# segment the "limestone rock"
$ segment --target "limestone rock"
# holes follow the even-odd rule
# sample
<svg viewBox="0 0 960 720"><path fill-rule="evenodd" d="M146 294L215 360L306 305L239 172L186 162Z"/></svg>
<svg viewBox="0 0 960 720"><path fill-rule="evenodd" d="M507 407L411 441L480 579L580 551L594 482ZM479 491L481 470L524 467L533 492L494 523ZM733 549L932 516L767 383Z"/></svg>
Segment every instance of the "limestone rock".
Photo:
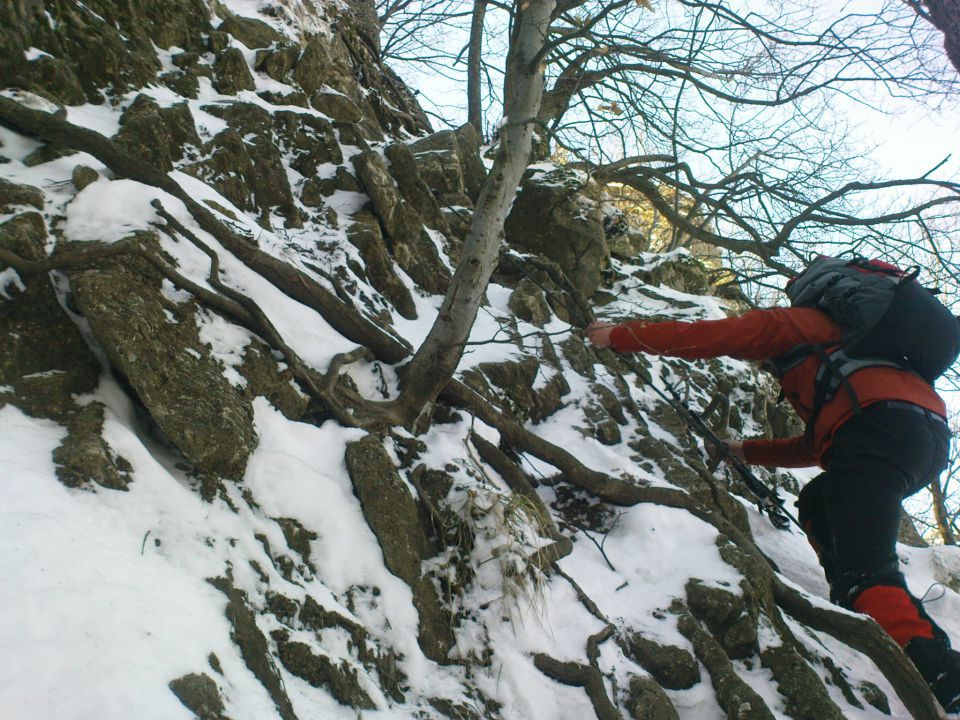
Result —
<svg viewBox="0 0 960 720"><path fill-rule="evenodd" d="M419 215L427 226L440 232L446 236L450 234L439 204L428 186L421 177L413 154L404 143L392 143L386 147L384 153L389 163L389 172L396 181L400 193Z"/></svg>
<svg viewBox="0 0 960 720"><path fill-rule="evenodd" d="M886 695L879 687L872 683L865 681L860 685L859 689L865 700L873 707L885 715L889 716L891 712L889 701Z"/></svg>
<svg viewBox="0 0 960 720"><path fill-rule="evenodd" d="M519 318L540 327L550 321L552 314L540 286L528 278L524 278L511 294L508 303L510 310Z"/></svg>
<svg viewBox="0 0 960 720"><path fill-rule="evenodd" d="M278 643L278 652L281 662L288 671L306 681L312 686L326 688L337 701L343 705L359 709L376 709L375 705L360 684L356 670L344 662L337 664L327 657L313 652L308 644L282 639Z"/></svg>
<svg viewBox="0 0 960 720"><path fill-rule="evenodd" d="M421 175L427 184L445 204L472 208L486 177L486 169L480 156L482 140L472 125L467 124L454 131L441 131L428 135L410 143L409 148L414 155Z"/></svg>
<svg viewBox="0 0 960 720"><path fill-rule="evenodd" d="M250 401L259 396L266 397L287 419L300 420L306 413L309 402L307 397L298 390L293 383L293 373L287 366L281 369L270 348L258 339L254 337L245 349L242 364L239 369L240 374L246 379L245 397Z"/></svg>
<svg viewBox="0 0 960 720"><path fill-rule="evenodd" d="M630 680L627 692L626 706L632 720L679 720L679 715L664 691L653 679L633 676Z"/></svg>
<svg viewBox="0 0 960 720"><path fill-rule="evenodd" d="M155 100L148 96L140 94L122 115L120 121L120 129L116 137L118 144L129 152L145 160L160 170L169 171L173 169L173 162L182 158L186 144L200 145L192 115L186 103L180 103L171 107L161 109Z"/></svg>
<svg viewBox="0 0 960 720"><path fill-rule="evenodd" d="M310 97L324 86L328 85L338 91L351 96L356 87L355 82L348 74L348 70L353 64L343 43L332 42L327 38L318 36L308 42L293 71L293 79Z"/></svg>
<svg viewBox="0 0 960 720"><path fill-rule="evenodd" d="M610 253L608 248L599 206L584 195L583 181L577 173L558 168L550 172L529 174L522 185L505 225L506 239L511 245L547 258L557 263L575 287L586 297L592 295L601 285L601 271L607 264Z"/></svg>
<svg viewBox="0 0 960 720"><path fill-rule="evenodd" d="M325 197L329 197L338 191L353 192L360 193L361 189L356 177L345 167L339 166L335 171L333 176L322 179L312 178L307 183L315 182L318 192Z"/></svg>
<svg viewBox="0 0 960 720"><path fill-rule="evenodd" d="M283 683L282 678L271 653L267 638L257 624L257 612L251 605L245 592L235 587L229 578L217 578L210 580L211 584L227 596L227 605L225 614L231 626L231 637L240 650L244 662L270 696L282 720L297 720L297 716Z"/></svg>
<svg viewBox="0 0 960 720"><path fill-rule="evenodd" d="M457 134L453 131L440 131L411 143L409 149L413 155L420 175L429 187L445 205L473 207L473 201L467 194L464 179L464 171L460 145Z"/></svg>
<svg viewBox="0 0 960 720"><path fill-rule="evenodd" d="M208 148L209 155L205 160L190 167L189 171L212 183L220 192L242 210L259 210L261 224L268 227L272 211L276 209L284 216L287 227L299 227L302 223L289 181L280 150L285 145L274 132L274 120L269 112L251 103L236 102L225 106L204 106L205 110L228 121L228 128L215 135ZM289 141L292 147L299 143L304 151L300 161L310 164L327 157L321 143L313 145L295 134ZM284 128L297 121L292 112L277 120L278 126Z"/></svg>
<svg viewBox="0 0 960 720"><path fill-rule="evenodd" d="M363 113L360 107L350 98L344 94L321 90L313 95L310 99L310 104L313 108L326 115L335 121L346 123L360 123L363 119Z"/></svg>
<svg viewBox="0 0 960 720"><path fill-rule="evenodd" d="M265 50L258 50L255 61L255 69L264 73L278 82L285 82L300 56L301 50L300 46L289 42L278 42L275 46Z"/></svg>
<svg viewBox="0 0 960 720"><path fill-rule="evenodd" d="M718 702L729 720L774 720L774 716L760 695L739 676L732 663L722 647L709 633L704 630L693 616L681 609L674 609L679 612L678 629L693 644L695 653L700 661L707 668Z"/></svg>
<svg viewBox="0 0 960 720"><path fill-rule="evenodd" d="M483 141L480 135L472 125L466 124L455 130L463 178L464 189L468 197L475 203L486 178L487 171L481 156L481 152Z"/></svg>
<svg viewBox="0 0 960 720"><path fill-rule="evenodd" d="M201 146L201 141L197 133L194 119L187 102L180 102L160 109L160 115L171 137L172 142L171 149L171 155L175 160L184 156L184 151L187 146Z"/></svg>
<svg viewBox="0 0 960 720"><path fill-rule="evenodd" d="M169 683L170 689L184 705L200 720L227 720L224 714L224 706L220 691L215 681L204 673L192 673L176 679Z"/></svg>
<svg viewBox="0 0 960 720"><path fill-rule="evenodd" d="M132 480L130 473L133 469L127 460L115 453L101 436L104 419L104 405L96 402L87 405L71 417L67 423L68 435L53 453L58 479L67 487L78 487L93 482L105 488L125 491Z"/></svg>
<svg viewBox="0 0 960 720"><path fill-rule="evenodd" d="M673 690L681 690L691 688L700 681L700 669L696 660L690 652L680 647L660 644L637 633L631 633L618 639L618 643L628 657L649 672L661 687Z"/></svg>
<svg viewBox="0 0 960 720"><path fill-rule="evenodd" d="M482 363L462 374L465 383L519 422L530 420L535 423L540 422L551 415L563 406L563 399L570 391L569 385L562 373L557 373L539 389L533 389L541 370L539 359L532 357L525 357L519 360L494 363ZM503 392L497 393L490 389L491 384Z"/></svg>
<svg viewBox="0 0 960 720"><path fill-rule="evenodd" d="M359 251L364 263L364 270L367 278L372 286L392 303L402 317L409 319L416 319L417 315L415 304L408 288L403 283L394 270L393 264L387 252L382 233L376 218L370 213L362 211L353 217L353 222L347 230L347 238Z"/></svg>
<svg viewBox="0 0 960 720"><path fill-rule="evenodd" d="M153 4L112 3L101 0L92 0L80 11L73 3L59 2L37 3L4 3L0 8L0 28L10 28L0 43L5 46L0 55L0 84L20 86L67 104L103 103L105 89L109 95L118 96L152 82L160 66L153 47L175 37L177 45L185 48L199 41L199 35L209 18L201 0L173 0L160 6ZM44 54L29 62L24 52L30 48L40 49Z"/></svg>
<svg viewBox="0 0 960 720"><path fill-rule="evenodd" d="M364 41L370 45L376 53L380 53L380 22L377 11L378 6L375 0L347 0L350 11L354 31L362 37Z"/></svg>
<svg viewBox="0 0 960 720"><path fill-rule="evenodd" d="M329 122L313 115L288 111L281 111L273 114L274 136L278 142L291 156L290 165L308 179L316 174L318 166L322 164L340 165L343 161L343 156L333 125Z"/></svg>
<svg viewBox="0 0 960 720"><path fill-rule="evenodd" d="M770 669L777 683L779 691L786 699L786 714L796 720L843 720L843 714L830 697L820 677L800 655L794 648L783 645L767 648L760 653L763 667Z"/></svg>
<svg viewBox="0 0 960 720"><path fill-rule="evenodd" d="M219 28L220 32L227 32L250 49L265 48L285 40L284 36L265 22L258 19L233 15L229 15L221 24Z"/></svg>
<svg viewBox="0 0 960 720"><path fill-rule="evenodd" d="M242 52L238 48L230 47L223 51L217 58L214 64L214 88L219 92L226 95L233 95L242 90L255 90L256 84Z"/></svg>
<svg viewBox="0 0 960 720"><path fill-rule="evenodd" d="M0 290L0 386L10 386L14 391L4 399L32 415L63 420L76 409L71 395L90 392L97 387L101 367L88 348L79 331L60 306L46 274L13 278L8 273ZM45 258L46 227L40 214L31 212L18 215L0 225L0 246L28 260L40 260ZM0 262L0 273L6 269Z"/></svg>
<svg viewBox="0 0 960 720"><path fill-rule="evenodd" d="M453 645L452 622L447 611L442 608L433 585L429 579L421 576L421 562L435 551L421 526L418 507L379 439L372 434L362 439L348 444L345 457L348 471L367 523L379 541L387 568L411 587L420 617L419 643L425 654L436 662L447 663L447 653Z"/></svg>
<svg viewBox="0 0 960 720"><path fill-rule="evenodd" d="M28 63L29 75L37 90L42 89L42 95L57 102L67 105L79 105L87 101L87 96L74 68L69 61L47 55L43 55Z"/></svg>
<svg viewBox="0 0 960 720"><path fill-rule="evenodd" d="M436 294L444 293L449 282L450 272L442 262L436 247L424 228L422 219L401 194L382 157L374 151L366 151L351 158L358 178L371 199L374 211L380 220L391 253L401 268L408 273L416 283L429 292Z"/></svg>
<svg viewBox="0 0 960 720"><path fill-rule="evenodd" d="M134 260L126 260L122 262L105 263L97 268L69 273L77 305L113 366L125 377L160 429L198 469L236 479L242 478L247 459L255 444L251 405L224 377L219 363L210 357L199 337L194 304L172 305L162 297L159 278Z"/></svg>
<svg viewBox="0 0 960 720"><path fill-rule="evenodd" d="M33 167L65 157L76 154L76 151L54 143L45 143L25 157L22 161L26 167Z"/></svg>
<svg viewBox="0 0 960 720"><path fill-rule="evenodd" d="M162 74L159 78L163 83L179 95L190 98L197 98L199 94L200 77L212 78L213 74L212 67L201 62L201 56L195 52L185 52L175 54L171 57L172 63L179 69Z"/></svg>
<svg viewBox="0 0 960 720"><path fill-rule="evenodd" d="M742 659L756 654L758 638L757 616L759 611L756 598L746 583L741 584L742 596L721 588L708 586L695 579L691 579L686 586L687 600L691 611L698 619L706 624L712 634L723 647L728 656L733 659Z"/></svg>
<svg viewBox="0 0 960 720"><path fill-rule="evenodd" d="M445 718L449 720L483 720L483 717L478 711L472 707L463 703L456 703L445 698L429 698L430 705Z"/></svg>
<svg viewBox="0 0 960 720"><path fill-rule="evenodd" d="M637 275L642 281L651 285L662 285L691 294L711 294L711 285L706 270L700 261L690 255L684 255L676 259L660 263L651 270Z"/></svg>
<svg viewBox="0 0 960 720"><path fill-rule="evenodd" d="M227 129L217 134L208 145L208 156L200 163L187 169L210 183L235 206L242 210L251 210L255 208L253 193L250 183L254 176L253 164L242 136L234 130Z"/></svg>
<svg viewBox="0 0 960 720"><path fill-rule="evenodd" d="M380 542L386 565L391 572L412 586L421 576L421 561L431 554L432 548L420 524L415 501L400 478L389 456L377 436L369 435L363 439L349 444L346 453L347 466L354 488L363 508L364 515Z"/></svg>
<svg viewBox="0 0 960 720"><path fill-rule="evenodd" d="M608 234L608 243L612 256L628 261L632 261L642 252L649 250L649 243L646 236L641 232L630 228L626 228L621 232Z"/></svg>
<svg viewBox="0 0 960 720"><path fill-rule="evenodd" d="M158 78L164 85L179 95L186 98L194 99L198 98L200 85L198 77L194 72L173 71L160 75Z"/></svg>
<svg viewBox="0 0 960 720"><path fill-rule="evenodd" d="M227 49L230 45L230 37L228 33L217 30L211 30L208 35L207 44L206 49L215 54L218 55Z"/></svg>
<svg viewBox="0 0 960 720"><path fill-rule="evenodd" d="M78 192L82 190L91 184L97 181L100 177L99 173L92 168L82 165L77 165L74 169L72 175L72 180L74 185Z"/></svg>
<svg viewBox="0 0 960 720"><path fill-rule="evenodd" d="M40 210L44 208L45 200L43 192L39 189L32 186L14 183L0 177L0 212L9 212L11 207L16 206L28 205Z"/></svg>

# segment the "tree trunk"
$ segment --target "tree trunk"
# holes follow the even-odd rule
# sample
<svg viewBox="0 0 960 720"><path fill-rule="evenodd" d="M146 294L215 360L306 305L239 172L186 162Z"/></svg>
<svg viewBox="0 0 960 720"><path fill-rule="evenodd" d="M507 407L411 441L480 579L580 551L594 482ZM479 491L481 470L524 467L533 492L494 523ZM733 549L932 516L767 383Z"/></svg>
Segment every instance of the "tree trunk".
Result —
<svg viewBox="0 0 960 720"><path fill-rule="evenodd" d="M472 16L468 55L468 72L467 85L468 107L468 121L483 137L482 108L481 101L482 49L483 43L484 21L487 5L487 0L475 0Z"/></svg>
<svg viewBox="0 0 960 720"><path fill-rule="evenodd" d="M923 4L927 8L928 18L932 24L944 33L944 48L949 59L960 74L960 0L924 0Z"/></svg>
<svg viewBox="0 0 960 720"><path fill-rule="evenodd" d="M504 123L501 130L499 151L478 199L473 220L465 242L460 261L433 327L411 362L405 377L405 386L396 403L406 425L416 425L418 417L428 417L438 394L456 370L490 277L497 264L501 237L505 220L530 156L533 128L543 94L543 68L535 59L546 41L555 0L531 0L516 5L515 23L507 59L504 92Z"/></svg>
<svg viewBox="0 0 960 720"><path fill-rule="evenodd" d="M932 496L932 506L938 530L945 545L957 545L957 539L951 526L949 515L947 511L943 488L939 479L928 486Z"/></svg>

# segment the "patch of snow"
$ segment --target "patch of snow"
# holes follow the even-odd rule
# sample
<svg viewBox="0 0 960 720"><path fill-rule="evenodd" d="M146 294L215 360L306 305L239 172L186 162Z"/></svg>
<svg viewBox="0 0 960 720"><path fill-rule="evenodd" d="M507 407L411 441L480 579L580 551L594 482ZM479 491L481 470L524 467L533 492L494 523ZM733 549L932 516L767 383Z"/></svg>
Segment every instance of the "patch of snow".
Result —
<svg viewBox="0 0 960 720"><path fill-rule="evenodd" d="M13 88L0 89L0 96L8 98L27 108L50 114L54 114L60 110L60 106L53 102L41 96L24 90Z"/></svg>
<svg viewBox="0 0 960 720"><path fill-rule="evenodd" d="M24 51L24 56L27 61L30 62L34 61L43 57L55 57L47 52L34 47L31 47Z"/></svg>
<svg viewBox="0 0 960 720"><path fill-rule="evenodd" d="M115 135L120 127L120 113L108 103L96 105L88 103L83 105L67 107L67 121L80 127L93 130L109 138Z"/></svg>
<svg viewBox="0 0 960 720"><path fill-rule="evenodd" d="M238 370L242 366L246 348L254 336L250 331L227 321L217 314L204 310L196 314L200 340L211 348L211 356L224 365L224 375L233 386L243 388L247 386L247 380Z"/></svg>
<svg viewBox="0 0 960 720"><path fill-rule="evenodd" d="M71 240L92 240L107 243L115 243L130 236L134 231L151 229L152 224L159 221L156 211L150 204L154 199L160 199L168 209L171 203L180 203L157 188L131 180L123 179L112 181L101 179L83 189L67 207L67 215L64 227L64 235Z"/></svg>
<svg viewBox="0 0 960 720"><path fill-rule="evenodd" d="M11 266L0 271L0 296L5 300L10 300L14 298L9 294L8 289L11 285L21 292L25 292L26 288L17 272Z"/></svg>

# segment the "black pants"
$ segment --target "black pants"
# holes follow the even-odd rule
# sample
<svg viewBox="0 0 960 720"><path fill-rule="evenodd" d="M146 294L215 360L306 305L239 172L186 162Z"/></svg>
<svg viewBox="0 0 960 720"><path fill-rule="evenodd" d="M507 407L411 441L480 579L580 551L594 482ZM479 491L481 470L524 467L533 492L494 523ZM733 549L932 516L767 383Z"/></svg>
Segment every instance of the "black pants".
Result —
<svg viewBox="0 0 960 720"><path fill-rule="evenodd" d="M948 463L950 433L946 425L911 409L886 407L882 405L868 407L845 422L837 432L827 457L827 470L804 487L798 501L799 517L819 552L834 602L849 607L857 592L873 584L903 584L895 549L900 523L902 500L937 479Z"/></svg>

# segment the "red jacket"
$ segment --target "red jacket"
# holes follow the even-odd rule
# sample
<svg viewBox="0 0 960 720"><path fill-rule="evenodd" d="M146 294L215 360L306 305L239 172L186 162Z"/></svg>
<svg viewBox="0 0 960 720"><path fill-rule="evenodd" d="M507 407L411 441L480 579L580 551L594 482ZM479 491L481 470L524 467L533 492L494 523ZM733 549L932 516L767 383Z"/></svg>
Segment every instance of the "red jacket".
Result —
<svg viewBox="0 0 960 720"><path fill-rule="evenodd" d="M647 323L641 320L615 326L610 335L611 347L618 352L639 351L688 359L698 359L726 356L744 360L765 360L775 358L801 343L821 344L840 340L842 330L824 313L816 309L799 307L753 310L739 317L708 321ZM744 441L744 452L748 463L784 467L801 467L820 464L835 432L854 412L849 394L841 390L831 401L823 406L816 420L813 438L802 436L784 439ZM899 400L913 403L945 417L945 404L930 385L921 378L909 372L889 367L868 367L852 374L849 379L862 407L884 400ZM813 408L814 379L821 362L817 354L811 354L797 366L787 371L780 380L785 396L804 421L809 419Z"/></svg>

